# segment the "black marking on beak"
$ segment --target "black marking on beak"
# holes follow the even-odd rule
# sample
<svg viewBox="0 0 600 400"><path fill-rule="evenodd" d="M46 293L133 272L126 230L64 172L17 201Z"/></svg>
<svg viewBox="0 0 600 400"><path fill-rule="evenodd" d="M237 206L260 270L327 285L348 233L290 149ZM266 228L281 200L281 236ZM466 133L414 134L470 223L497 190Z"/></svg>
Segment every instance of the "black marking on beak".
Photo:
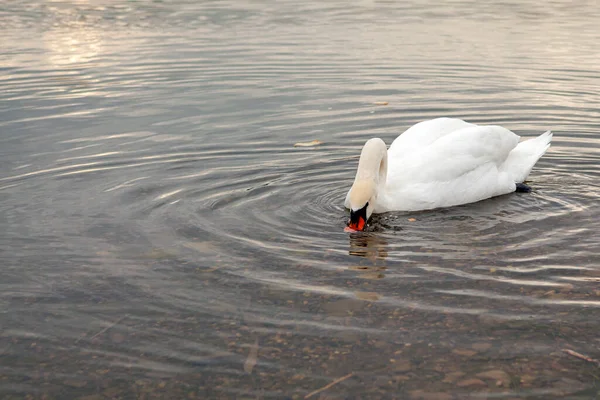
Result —
<svg viewBox="0 0 600 400"><path fill-rule="evenodd" d="M362 219L366 227L367 217L367 210L369 203L367 202L364 207L356 211L352 210L351 208L350 213L350 218L348 222L348 226L358 226L362 217Z"/></svg>

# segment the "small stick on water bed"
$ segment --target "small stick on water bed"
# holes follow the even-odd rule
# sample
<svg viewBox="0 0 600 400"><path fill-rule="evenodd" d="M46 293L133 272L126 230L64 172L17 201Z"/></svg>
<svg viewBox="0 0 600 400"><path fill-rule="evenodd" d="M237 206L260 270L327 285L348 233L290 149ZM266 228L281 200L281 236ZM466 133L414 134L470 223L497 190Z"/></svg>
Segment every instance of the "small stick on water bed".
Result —
<svg viewBox="0 0 600 400"><path fill-rule="evenodd" d="M600 361L584 355L582 354L569 349L563 349L562 351L568 354L578 358L595 364L600 367Z"/></svg>
<svg viewBox="0 0 600 400"><path fill-rule="evenodd" d="M317 394L328 389L333 386L353 376L353 372L351 372L351 373L335 380L327 385L323 386L323 387L312 392L305 396L304 399L308 399L316 394Z"/></svg>
<svg viewBox="0 0 600 400"><path fill-rule="evenodd" d="M116 320L112 323L104 328L88 339L88 340L92 340L104 333L128 317L127 313L126 315L123 316ZM77 343L84 338L79 337L81 338L77 339L75 343Z"/></svg>

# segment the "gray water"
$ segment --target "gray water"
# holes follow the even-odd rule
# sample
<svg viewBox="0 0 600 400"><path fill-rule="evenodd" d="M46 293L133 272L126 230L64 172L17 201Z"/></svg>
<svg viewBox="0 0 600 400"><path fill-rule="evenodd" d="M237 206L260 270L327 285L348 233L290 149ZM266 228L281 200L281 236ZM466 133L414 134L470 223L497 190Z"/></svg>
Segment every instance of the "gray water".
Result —
<svg viewBox="0 0 600 400"><path fill-rule="evenodd" d="M600 359L600 183L600 9L595 1L437 2L232 1L10 0L0 5L0 392L2 398L88 399L177 398L301 398L343 377L338 383L311 397L326 399L599 398L600 368L563 350ZM352 181L361 147L370 136L390 141L415 122L439 116L459 117L475 123L500 124L527 138L553 129L554 144L529 175L533 193L513 194L465 206L417 213L387 213L374 219L368 233L343 233L347 215L342 202ZM318 147L300 148L295 142L322 141Z"/></svg>

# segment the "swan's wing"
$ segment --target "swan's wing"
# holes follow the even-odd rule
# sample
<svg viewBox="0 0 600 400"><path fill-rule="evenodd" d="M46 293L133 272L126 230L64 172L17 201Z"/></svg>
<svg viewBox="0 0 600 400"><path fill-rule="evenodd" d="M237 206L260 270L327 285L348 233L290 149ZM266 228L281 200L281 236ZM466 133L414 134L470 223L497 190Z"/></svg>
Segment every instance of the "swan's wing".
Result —
<svg viewBox="0 0 600 400"><path fill-rule="evenodd" d="M418 209L444 207L472 202L509 192L514 189L514 181L506 174L500 172L499 168L519 142L519 136L508 130L499 126L472 126L457 130L440 138L430 145L412 153L389 160L389 165L386 191L389 195L390 209Z"/></svg>
<svg viewBox="0 0 600 400"><path fill-rule="evenodd" d="M520 137L509 130L499 126L480 126L474 125L450 133L438 139L430 145L403 157L404 161L400 160L407 172L411 172L412 179L425 182L436 182L452 181L484 164L491 163L498 167L506 160L509 154L518 144Z"/></svg>
<svg viewBox="0 0 600 400"><path fill-rule="evenodd" d="M474 127L477 125L468 123L460 119L452 118L438 118L417 123L408 129L394 140L388 151L388 156L393 157L400 157L405 154L410 154L417 150L430 145L442 137L463 128Z"/></svg>

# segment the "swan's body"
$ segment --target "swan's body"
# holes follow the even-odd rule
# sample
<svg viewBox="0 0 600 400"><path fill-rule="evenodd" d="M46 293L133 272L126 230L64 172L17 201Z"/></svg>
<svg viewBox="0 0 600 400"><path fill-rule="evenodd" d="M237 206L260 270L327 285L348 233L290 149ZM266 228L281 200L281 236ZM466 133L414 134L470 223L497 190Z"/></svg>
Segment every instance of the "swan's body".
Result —
<svg viewBox="0 0 600 400"><path fill-rule="evenodd" d="M549 148L552 135L549 131L536 138L520 142L520 137L509 130L499 126L480 126L457 119L439 118L416 124L395 139L388 150L384 142L379 138L370 139L363 147L355 180L346 198L345 206L355 212L366 206L365 222L371 214L392 211L415 211L460 205L514 192L517 184L524 181L537 161Z"/></svg>

